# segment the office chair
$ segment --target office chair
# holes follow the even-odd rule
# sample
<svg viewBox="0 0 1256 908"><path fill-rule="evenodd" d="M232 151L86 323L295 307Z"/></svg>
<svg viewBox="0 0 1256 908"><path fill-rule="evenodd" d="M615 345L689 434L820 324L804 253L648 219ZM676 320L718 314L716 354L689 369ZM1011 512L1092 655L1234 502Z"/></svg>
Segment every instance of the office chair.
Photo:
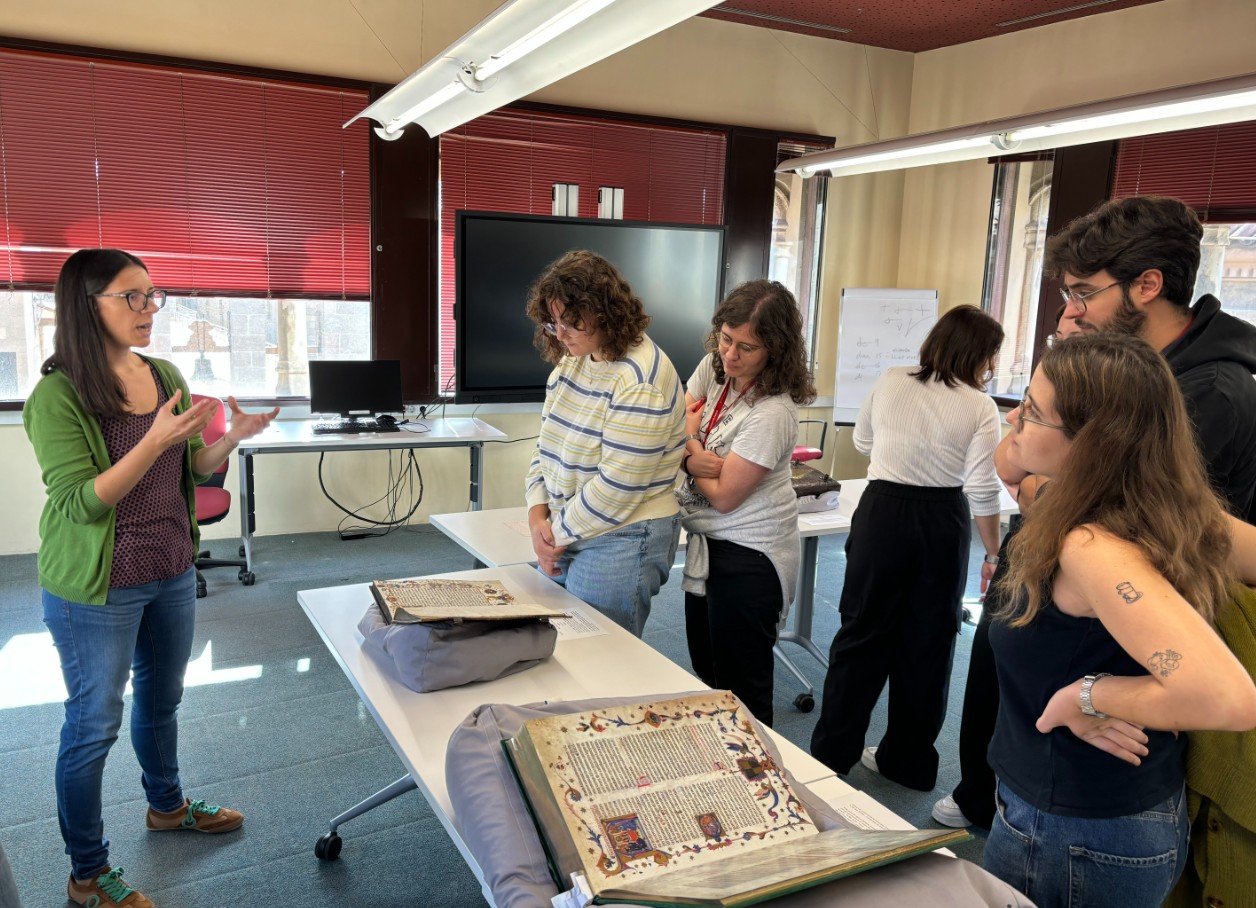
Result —
<svg viewBox="0 0 1256 908"><path fill-rule="evenodd" d="M196 516L198 526L203 527L222 521L230 511L231 495L224 487L230 461L229 457L214 472L210 479L195 488ZM255 583L255 574L247 569L247 563L242 559L223 559L213 558L207 549L196 553L196 598L204 598L207 594L207 585L201 570L217 567L233 566L238 568L238 578L246 587ZM221 402L208 426L203 430L202 437L207 445L213 444L225 434L226 428L225 406ZM192 402L211 398L204 395L192 393ZM243 556L243 547L238 553Z"/></svg>
<svg viewBox="0 0 1256 908"><path fill-rule="evenodd" d="M819 447L800 445L795 446L791 459L795 464L807 461L820 459L823 455L823 448L827 431L827 421L820 419L799 419L800 425L809 423L821 425L821 437Z"/></svg>

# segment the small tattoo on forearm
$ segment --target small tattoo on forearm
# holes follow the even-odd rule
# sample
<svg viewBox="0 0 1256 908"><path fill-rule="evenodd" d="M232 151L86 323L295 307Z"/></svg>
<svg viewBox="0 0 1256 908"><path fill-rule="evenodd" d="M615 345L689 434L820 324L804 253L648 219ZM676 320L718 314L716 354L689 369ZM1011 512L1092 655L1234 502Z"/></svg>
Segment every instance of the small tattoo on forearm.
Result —
<svg viewBox="0 0 1256 908"><path fill-rule="evenodd" d="M1141 599L1143 594L1135 589L1130 582L1126 581L1116 585L1116 590L1126 603L1133 603Z"/></svg>
<svg viewBox="0 0 1256 908"><path fill-rule="evenodd" d="M1170 648L1163 651L1156 651L1150 658L1147 663L1152 672L1165 678L1180 667L1180 661L1184 656Z"/></svg>

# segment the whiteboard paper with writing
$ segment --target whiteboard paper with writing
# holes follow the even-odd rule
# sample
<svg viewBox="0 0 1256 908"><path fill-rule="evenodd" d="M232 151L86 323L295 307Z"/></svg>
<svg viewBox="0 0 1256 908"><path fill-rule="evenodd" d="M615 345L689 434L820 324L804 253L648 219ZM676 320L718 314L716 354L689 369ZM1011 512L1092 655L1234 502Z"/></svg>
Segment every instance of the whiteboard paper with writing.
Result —
<svg viewBox="0 0 1256 908"><path fill-rule="evenodd" d="M936 290L908 290L889 288L845 288L842 294L834 404L834 423L853 424L863 401L881 374L891 367L918 364L919 348L937 319L938 295Z"/></svg>

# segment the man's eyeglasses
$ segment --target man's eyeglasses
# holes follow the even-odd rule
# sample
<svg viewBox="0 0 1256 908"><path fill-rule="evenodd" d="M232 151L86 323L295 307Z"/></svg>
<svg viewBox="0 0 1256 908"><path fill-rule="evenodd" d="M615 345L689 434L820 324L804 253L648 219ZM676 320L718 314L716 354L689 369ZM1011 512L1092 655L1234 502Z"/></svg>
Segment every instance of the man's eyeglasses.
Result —
<svg viewBox="0 0 1256 908"><path fill-rule="evenodd" d="M1087 310L1087 300L1097 294L1124 283L1120 281L1116 281L1106 286L1095 290L1079 293L1073 288L1061 287L1059 291L1066 304L1072 304L1080 309L1080 315L1084 316Z"/></svg>
<svg viewBox="0 0 1256 908"><path fill-rule="evenodd" d="M150 301L157 310L161 310L165 305L167 298L167 291L158 289L148 293L138 290L134 290L117 293L103 293L93 294L97 297L113 297L125 299L129 308L136 312L143 312Z"/></svg>
<svg viewBox="0 0 1256 908"><path fill-rule="evenodd" d="M588 335L592 332L580 326L571 326L560 321L547 323L543 325L543 330L554 337L560 334L574 334L576 333Z"/></svg>
<svg viewBox="0 0 1256 908"><path fill-rule="evenodd" d="M1023 431L1024 423L1028 422L1044 427L1067 432L1067 428L1062 425L1049 423L1039 419L1027 415L1030 405L1030 398L1027 388L1018 409L1018 413L1017 417L1018 423L1017 427L1018 431Z"/></svg>

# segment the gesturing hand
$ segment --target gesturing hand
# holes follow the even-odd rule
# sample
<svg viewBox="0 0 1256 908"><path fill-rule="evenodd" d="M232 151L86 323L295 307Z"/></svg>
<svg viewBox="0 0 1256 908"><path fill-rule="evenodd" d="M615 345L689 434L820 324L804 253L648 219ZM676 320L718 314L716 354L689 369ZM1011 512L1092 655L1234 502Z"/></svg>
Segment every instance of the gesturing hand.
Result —
<svg viewBox="0 0 1256 908"><path fill-rule="evenodd" d="M227 401L231 413L230 424L226 436L233 445L253 436L264 430L280 412L280 408L276 406L268 413L247 413L241 410L233 396L228 396Z"/></svg>
<svg viewBox="0 0 1256 908"><path fill-rule="evenodd" d="M176 389L165 404L157 409L153 423L146 436L163 450L200 434L209 423L220 402L211 398L194 401L188 409L181 413L175 412L182 397L182 389Z"/></svg>

